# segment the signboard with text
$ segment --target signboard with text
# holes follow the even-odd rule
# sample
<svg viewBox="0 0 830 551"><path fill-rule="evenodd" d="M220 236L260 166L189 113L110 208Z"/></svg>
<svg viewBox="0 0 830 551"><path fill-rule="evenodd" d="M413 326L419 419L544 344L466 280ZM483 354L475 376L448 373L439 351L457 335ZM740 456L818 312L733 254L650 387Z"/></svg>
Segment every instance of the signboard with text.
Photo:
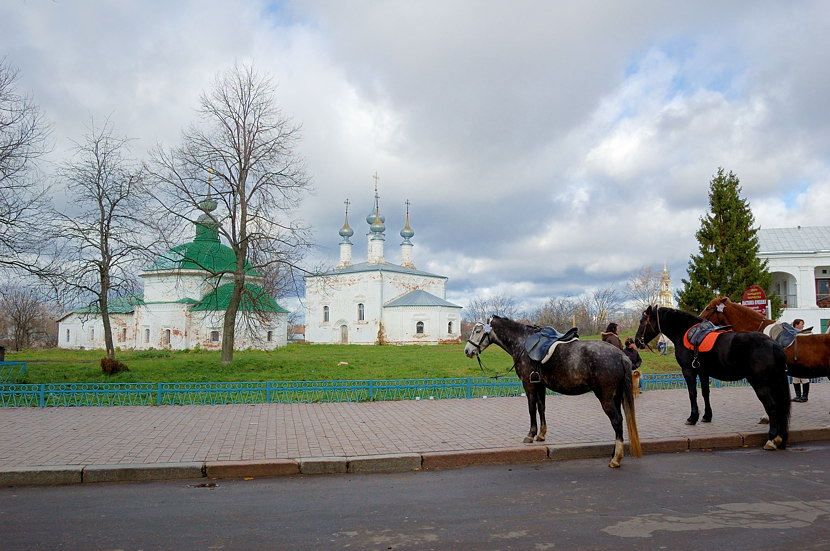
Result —
<svg viewBox="0 0 830 551"><path fill-rule="evenodd" d="M752 285L745 290L742 296L742 304L760 313L765 316L767 316L767 297L764 290L760 286Z"/></svg>

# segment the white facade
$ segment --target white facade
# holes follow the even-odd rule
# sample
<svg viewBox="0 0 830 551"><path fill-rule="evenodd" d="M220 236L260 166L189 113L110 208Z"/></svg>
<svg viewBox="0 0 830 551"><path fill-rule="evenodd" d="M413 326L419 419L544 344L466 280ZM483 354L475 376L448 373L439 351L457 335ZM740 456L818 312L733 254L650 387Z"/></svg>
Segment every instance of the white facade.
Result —
<svg viewBox="0 0 830 551"><path fill-rule="evenodd" d="M340 262L335 270L326 274L305 277L305 315L306 341L311 343L374 344L380 343L399 344L436 344L444 342L459 342L461 326L461 307L446 301L445 294L446 277L417 270L412 260L412 244L410 240L414 233L410 227L408 213L404 228L400 233L404 240L401 246L401 264L390 264L384 258L385 220L379 213L376 196L375 212L366 217L370 230L367 236L367 261L353 265L351 237L354 233L348 224L348 211L341 231Z"/></svg>
<svg viewBox="0 0 830 551"><path fill-rule="evenodd" d="M768 261L768 271L772 274L773 280L771 292L780 296L785 306L781 318L777 321L790 323L797 318L805 319L805 327L814 327L813 333L827 332L830 315L830 226L808 227L799 227L792 228L760 229L758 233L760 258Z"/></svg>
<svg viewBox="0 0 830 551"><path fill-rule="evenodd" d="M125 349L163 349L180 350L196 348L220 350L222 346L224 316L230 284L210 274L221 273L236 261L233 252L220 243L214 222L208 215L215 203L203 202L205 213L196 224L195 240L170 250L140 275L144 281L144 295L112 300L109 308L114 347ZM287 344L288 313L260 288L263 278L252 270L247 274L246 293L238 315L234 338L234 349L273 349ZM59 320L58 347L74 349L105 349L103 322L95 307L77 309Z"/></svg>

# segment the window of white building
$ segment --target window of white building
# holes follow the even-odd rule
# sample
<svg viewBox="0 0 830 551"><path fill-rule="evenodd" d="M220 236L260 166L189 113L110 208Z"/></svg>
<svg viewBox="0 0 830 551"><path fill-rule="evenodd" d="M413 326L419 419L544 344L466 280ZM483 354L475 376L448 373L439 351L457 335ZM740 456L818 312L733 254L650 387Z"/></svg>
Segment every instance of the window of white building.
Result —
<svg viewBox="0 0 830 551"><path fill-rule="evenodd" d="M422 321L418 321L416 324L416 334L423 334L424 332L424 324Z"/></svg>
<svg viewBox="0 0 830 551"><path fill-rule="evenodd" d="M144 333L144 343L147 344L150 342L150 330L149 328L145 328Z"/></svg>
<svg viewBox="0 0 830 551"><path fill-rule="evenodd" d="M210 332L210 341L214 343L218 343L219 341L219 332L218 330L214 330Z"/></svg>
<svg viewBox="0 0 830 551"><path fill-rule="evenodd" d="M363 303L359 303L358 306L358 321L364 321L365 319L365 308Z"/></svg>
<svg viewBox="0 0 830 551"><path fill-rule="evenodd" d="M329 306L324 306L323 309L323 322L327 324L330 320L330 310Z"/></svg>

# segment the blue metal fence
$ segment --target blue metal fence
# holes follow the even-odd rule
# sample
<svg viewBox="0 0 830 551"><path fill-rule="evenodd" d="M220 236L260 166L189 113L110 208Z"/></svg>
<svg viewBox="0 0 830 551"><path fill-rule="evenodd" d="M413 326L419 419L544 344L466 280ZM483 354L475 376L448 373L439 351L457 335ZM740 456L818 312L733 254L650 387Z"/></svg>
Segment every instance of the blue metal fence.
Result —
<svg viewBox="0 0 830 551"><path fill-rule="evenodd" d="M495 397L521 395L524 390L516 377L493 378L479 377L475 378L455 378L376 380L227 382L131 383L88 383L0 384L0 407L107 406L283 403L344 402ZM645 390L685 388L685 383L680 373L666 374L644 374L642 379ZM712 387L746 385L746 381L730 382L710 380Z"/></svg>
<svg viewBox="0 0 830 551"><path fill-rule="evenodd" d="M27 373L27 366L26 362L12 361L4 361L0 363L0 383L4 383L18 381L26 377Z"/></svg>

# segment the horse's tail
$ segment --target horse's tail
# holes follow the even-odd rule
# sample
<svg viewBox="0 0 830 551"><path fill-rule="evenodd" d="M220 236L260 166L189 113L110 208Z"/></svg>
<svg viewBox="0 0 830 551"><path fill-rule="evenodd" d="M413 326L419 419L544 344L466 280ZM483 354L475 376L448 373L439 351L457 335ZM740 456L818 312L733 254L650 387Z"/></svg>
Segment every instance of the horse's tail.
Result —
<svg viewBox="0 0 830 551"><path fill-rule="evenodd" d="M632 370L630 367L630 362L626 362L627 358L623 355L623 366L625 374L623 384L623 398L622 403L629 440L630 455L634 457L642 457L642 450L636 422L635 407L635 397L633 387L633 381Z"/></svg>

